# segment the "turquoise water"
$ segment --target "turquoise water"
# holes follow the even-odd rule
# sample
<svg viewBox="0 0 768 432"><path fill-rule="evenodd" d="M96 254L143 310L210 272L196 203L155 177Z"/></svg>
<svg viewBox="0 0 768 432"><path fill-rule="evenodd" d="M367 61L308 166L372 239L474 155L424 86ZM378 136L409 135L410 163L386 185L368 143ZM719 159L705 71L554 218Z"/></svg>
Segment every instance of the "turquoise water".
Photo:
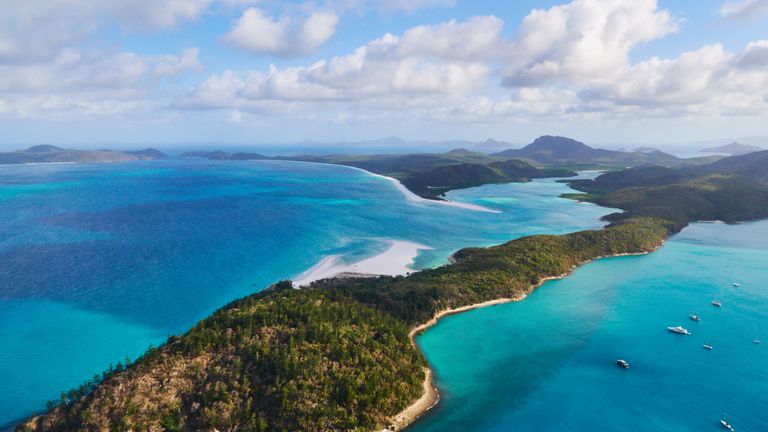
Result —
<svg viewBox="0 0 768 432"><path fill-rule="evenodd" d="M416 340L434 368L442 399L439 405L408 430L415 432L456 430L467 431L722 431L719 420L724 413L737 431L768 431L768 281L768 221L728 226L720 223L693 225L672 239L657 252L649 255L603 259L586 265L567 278L546 283L522 302L495 306L445 318ZM693 333L690 337L667 333L666 326L683 325ZM625 371L614 364L616 359L626 359L632 367ZM693 310L698 312L702 321L694 322L687 317ZM721 310L709 304L716 296L723 303ZM712 352L702 349L704 342L714 346ZM766 341L759 345L752 342L758 336ZM735 280L742 284L740 288L730 286Z"/></svg>
<svg viewBox="0 0 768 432"><path fill-rule="evenodd" d="M416 268L445 264L448 255L461 247L496 244L520 236L537 233L562 233L602 226L598 219L611 211L558 198L568 187L548 179L525 184L497 185L452 192L449 198L490 207L502 213L475 212L437 204L409 203L389 181L346 167L286 162L216 162L196 160L171 160L128 164L0 166L0 396L0 428L43 408L46 402L119 361L140 355L150 344L160 344L168 335L181 333L225 303L261 289L278 280L296 276L328 255L342 255L347 262L358 261L384 250L387 239L407 240L433 247L416 258Z"/></svg>

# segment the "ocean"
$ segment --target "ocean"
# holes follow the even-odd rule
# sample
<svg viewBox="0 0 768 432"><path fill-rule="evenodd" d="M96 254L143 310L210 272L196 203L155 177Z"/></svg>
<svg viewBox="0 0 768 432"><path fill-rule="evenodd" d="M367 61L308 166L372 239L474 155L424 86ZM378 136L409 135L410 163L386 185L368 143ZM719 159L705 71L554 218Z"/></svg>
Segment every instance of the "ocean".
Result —
<svg viewBox="0 0 768 432"><path fill-rule="evenodd" d="M569 188L550 179L521 184L491 185L448 193L451 200L497 211L485 212L408 199L391 181L351 168L310 163L173 159L164 161L87 165L59 164L0 166L0 413L0 430L44 408L46 402L119 362L137 358L148 346L161 344L169 335L179 334L230 301L258 291L281 279L295 278L329 257L336 257L342 265L365 261L388 250L392 241L417 243L432 249L420 250L411 267L415 269L444 265L451 253L463 247L492 245L529 234L569 232L603 226L599 219L612 210L557 197ZM441 331L440 326L427 334L430 339ZM447 378L438 360L439 378Z"/></svg>
<svg viewBox="0 0 768 432"><path fill-rule="evenodd" d="M723 415L736 431L768 431L768 273L768 221L738 224L696 223L670 239L660 250L649 255L605 258L583 266L564 279L547 282L521 302L505 304L447 317L416 340L433 367L442 401L408 430L413 432L456 431L712 431L723 430L719 422ZM670 333L665 328L680 325L691 331L689 336ZM627 371L616 366L616 359L625 359L631 366ZM691 312L700 315L699 323L688 319ZM715 298L722 303L721 309L710 305ZM710 344L714 349L705 351L702 344ZM764 343L752 343L760 337Z"/></svg>

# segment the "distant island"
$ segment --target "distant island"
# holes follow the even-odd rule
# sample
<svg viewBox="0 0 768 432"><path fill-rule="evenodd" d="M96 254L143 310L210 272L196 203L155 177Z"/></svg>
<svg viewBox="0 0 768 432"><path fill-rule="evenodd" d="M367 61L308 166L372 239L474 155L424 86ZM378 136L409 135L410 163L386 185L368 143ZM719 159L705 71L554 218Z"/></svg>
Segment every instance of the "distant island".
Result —
<svg viewBox="0 0 768 432"><path fill-rule="evenodd" d="M733 156L751 153L760 151L765 149L760 147L749 145L741 144L737 142L732 142L732 143L715 147L711 147L700 150L699 152L704 153L713 153L733 155Z"/></svg>
<svg viewBox="0 0 768 432"><path fill-rule="evenodd" d="M561 235L538 235L525 237L489 248L466 248L455 253L452 264L395 277L325 279L297 291L289 281L282 281L264 291L228 304L187 332L146 353L131 365L119 364L50 403L48 413L32 418L17 428L21 431L87 430L202 430L309 431L402 429L436 401L427 362L413 343L413 336L447 314L506 301L519 300L548 279L562 277L573 271L575 267L600 257L651 252L691 222L709 220L735 222L768 217L768 150L695 166L642 166L605 173L593 180L569 180L579 192L567 196L624 210L608 216L606 228ZM530 151L512 153L545 158L568 155L569 160L586 159L590 150L566 140L549 149L540 142ZM410 158L389 157L402 167ZM424 172L437 168L429 163L422 166ZM602 160L612 157L602 152L596 155Z"/></svg>
<svg viewBox="0 0 768 432"><path fill-rule="evenodd" d="M415 194L428 199L441 199L447 191L493 183L523 182L538 178L574 176L577 169L616 169L647 164L654 164L666 166L680 166L702 164L718 159L714 157L683 159L659 151L643 152L625 152L591 148L583 143L570 138L554 136L542 136L523 148L502 151L490 155L465 149L458 149L443 153L429 153L398 155L336 155L324 156L306 155L269 157L259 153L229 153L221 151L199 151L183 153L181 157L197 157L215 160L279 160L327 163L351 166L396 179Z"/></svg>
<svg viewBox="0 0 768 432"><path fill-rule="evenodd" d="M50 145L37 145L24 150L20 150L12 152L0 152L0 164L58 163L103 163L122 162L140 160L150 160L165 159L167 156L159 150L151 148L135 151L95 150L84 150L66 149Z"/></svg>
<svg viewBox="0 0 768 432"><path fill-rule="evenodd" d="M350 166L397 179L407 188L421 197L431 199L441 199L446 191L494 183L523 182L536 178L553 177L567 177L577 175L573 170L565 169L536 167L525 161L488 155L463 149L458 149L443 153L434 153L398 155L342 155L320 156L305 155L268 157L258 153L228 153L219 151L182 153L181 157L201 157L216 160L280 160L325 163Z"/></svg>

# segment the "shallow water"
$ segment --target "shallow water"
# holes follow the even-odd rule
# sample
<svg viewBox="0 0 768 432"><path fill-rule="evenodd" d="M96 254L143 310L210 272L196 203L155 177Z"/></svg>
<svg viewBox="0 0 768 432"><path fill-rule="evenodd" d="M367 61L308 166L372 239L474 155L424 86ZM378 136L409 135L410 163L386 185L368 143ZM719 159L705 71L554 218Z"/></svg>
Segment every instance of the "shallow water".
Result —
<svg viewBox="0 0 768 432"><path fill-rule="evenodd" d="M390 181L345 167L302 163L173 160L122 164L0 166L0 384L0 425L9 424L44 407L46 402L119 361L140 355L150 344L160 344L169 334L179 334L227 302L261 289L278 280L297 276L328 255L341 255L345 262L355 262L385 251L389 239L404 240L432 247L415 258L415 269L443 264L457 248L496 244L520 236L537 233L562 233L602 226L598 219L611 210L558 198L568 187L550 180L475 188L449 193L451 199L489 207L502 213L477 212L438 204L409 202Z"/></svg>
<svg viewBox="0 0 768 432"><path fill-rule="evenodd" d="M470 431L693 431L722 430L719 421L724 413L737 431L768 431L768 345L752 343L756 336L768 341L768 221L733 225L717 223L693 225L671 239L658 252L643 256L607 258L588 264L565 279L548 282L521 302L495 306L445 318L416 340L435 370L442 399L439 405L408 430L415 432L455 430ZM683 325L694 334L686 336L667 333L666 326ZM618 368L614 360L621 358L631 363L629 371ZM687 317L693 310L698 312L702 321L694 322ZM720 310L709 304L716 296L722 303ZM703 350L703 343L714 345L711 351ZM733 280L742 284L738 289L731 285Z"/></svg>

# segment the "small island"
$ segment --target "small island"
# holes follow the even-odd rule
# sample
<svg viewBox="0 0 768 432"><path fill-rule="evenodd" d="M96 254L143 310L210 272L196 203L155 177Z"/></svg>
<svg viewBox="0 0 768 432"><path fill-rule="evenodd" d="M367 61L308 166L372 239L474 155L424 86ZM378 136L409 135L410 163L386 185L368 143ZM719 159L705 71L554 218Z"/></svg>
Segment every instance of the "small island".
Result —
<svg viewBox="0 0 768 432"><path fill-rule="evenodd" d="M151 148L135 151L99 150L83 150L67 149L50 145L37 145L24 150L19 150L12 152L0 152L0 165L7 164L55 163L112 163L142 160L158 160L168 158L164 153L156 149Z"/></svg>

